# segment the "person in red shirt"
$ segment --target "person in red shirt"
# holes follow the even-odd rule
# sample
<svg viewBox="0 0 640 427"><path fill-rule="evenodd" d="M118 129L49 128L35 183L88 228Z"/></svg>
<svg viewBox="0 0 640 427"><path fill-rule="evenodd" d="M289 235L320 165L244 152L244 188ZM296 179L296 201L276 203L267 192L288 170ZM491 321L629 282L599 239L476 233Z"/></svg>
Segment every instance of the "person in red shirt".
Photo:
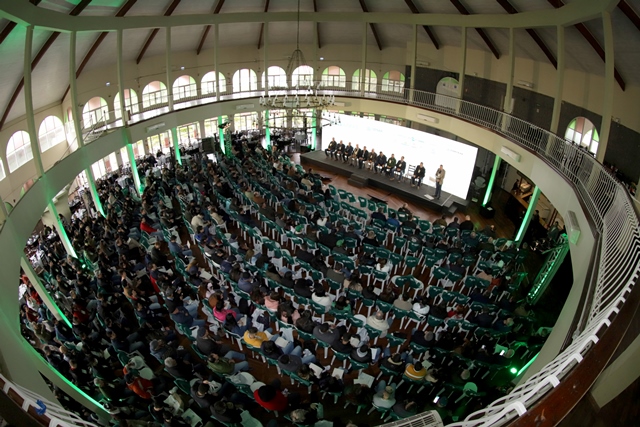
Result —
<svg viewBox="0 0 640 427"><path fill-rule="evenodd" d="M270 385L263 385L263 386L254 391L254 397L257 403L264 408L271 411L284 411L287 407L288 403L287 399L281 391Z"/></svg>
<svg viewBox="0 0 640 427"><path fill-rule="evenodd" d="M156 232L158 231L149 224L147 223L145 218L143 216L140 225L140 229L145 232L151 235L151 234Z"/></svg>
<svg viewBox="0 0 640 427"><path fill-rule="evenodd" d="M134 392L135 394L144 399L149 400L152 398L153 384L151 381L140 377L134 377L131 373L127 373L124 377L128 388Z"/></svg>

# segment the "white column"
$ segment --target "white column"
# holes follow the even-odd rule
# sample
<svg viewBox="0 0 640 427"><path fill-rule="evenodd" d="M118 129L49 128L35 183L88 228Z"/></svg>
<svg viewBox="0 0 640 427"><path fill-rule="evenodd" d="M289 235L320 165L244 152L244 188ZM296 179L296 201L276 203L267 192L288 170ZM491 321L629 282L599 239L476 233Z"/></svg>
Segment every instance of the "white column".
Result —
<svg viewBox="0 0 640 427"><path fill-rule="evenodd" d="M318 71L318 59L319 55L318 48L318 21L313 22L313 36L314 54L312 66L313 68L313 80L312 78L313 83L320 80L321 72Z"/></svg>
<svg viewBox="0 0 640 427"><path fill-rule="evenodd" d="M410 88L409 99L411 103L414 99L415 84L417 76L417 49L418 41L417 43L418 26L413 24L412 43L412 55L410 63L411 69L411 73Z"/></svg>
<svg viewBox="0 0 640 427"><path fill-rule="evenodd" d="M173 87L171 67L171 27L166 27L166 52L165 59L166 75L168 98L168 105L169 111L173 111L174 107L173 106Z"/></svg>
<svg viewBox="0 0 640 427"><path fill-rule="evenodd" d="M467 39L467 28L462 26L461 31L461 59L459 77L458 81L459 81L460 96L460 100L462 100L464 96L465 73L466 71L466 61Z"/></svg>
<svg viewBox="0 0 640 427"><path fill-rule="evenodd" d="M557 61L556 84L553 110L550 128L550 132L557 135L562 104L564 79L565 59L565 30L563 26L557 26Z"/></svg>
<svg viewBox="0 0 640 427"><path fill-rule="evenodd" d="M515 32L514 28L510 28L509 31L510 40L509 41L509 72L506 90L504 103L503 110L506 113L511 114L512 103L513 93L514 71L515 63Z"/></svg>
<svg viewBox="0 0 640 427"><path fill-rule="evenodd" d="M26 34L24 60L24 89L25 109L28 133L30 138L30 143L38 179L44 174L44 170L41 158L41 152L38 140L38 135L35 124L32 93L32 69L31 65L33 33L34 27L30 25L26 27Z"/></svg>
<svg viewBox="0 0 640 427"><path fill-rule="evenodd" d="M218 79L220 74L219 67L218 57L219 41L219 24L214 24L214 68L216 73L216 101L220 101L220 83ZM229 84L233 84L230 81Z"/></svg>
<svg viewBox="0 0 640 427"><path fill-rule="evenodd" d="M70 79L70 88L71 106L72 114L78 147L79 148L84 146L82 131L81 117L78 113L77 83L76 80L76 31L70 33L69 65Z"/></svg>
<svg viewBox="0 0 640 427"><path fill-rule="evenodd" d="M604 39L605 64L604 95L599 145L596 154L596 158L600 163L604 160L610 134L612 114L613 114L613 103L615 87L614 48L613 32L611 18L611 12L605 10L602 14Z"/></svg>
<svg viewBox="0 0 640 427"><path fill-rule="evenodd" d="M269 24L269 22L264 22L263 35L264 63L265 81L265 85L264 90L265 96L269 96L269 75L268 70L269 66L268 53ZM287 76L286 78L289 83L291 82L291 76Z"/></svg>
<svg viewBox="0 0 640 427"><path fill-rule="evenodd" d="M366 22L363 22L362 50L361 59L360 85L360 95L364 98L365 84L366 63L367 55L367 32L368 30Z"/></svg>
<svg viewBox="0 0 640 427"><path fill-rule="evenodd" d="M124 85L122 49L123 41L123 30L119 29L117 32L117 78L118 88L120 100L120 111L124 126L127 126L127 121L125 97L124 90L125 90Z"/></svg>

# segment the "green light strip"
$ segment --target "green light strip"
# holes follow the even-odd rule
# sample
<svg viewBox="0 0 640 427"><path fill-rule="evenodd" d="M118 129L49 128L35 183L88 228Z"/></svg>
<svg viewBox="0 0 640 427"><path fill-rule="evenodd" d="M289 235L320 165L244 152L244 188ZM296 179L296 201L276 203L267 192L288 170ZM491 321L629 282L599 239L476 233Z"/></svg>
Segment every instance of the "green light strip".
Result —
<svg viewBox="0 0 640 427"><path fill-rule="evenodd" d="M94 175L93 176L92 170L87 168L86 170L86 174L88 178L89 183L89 187L93 198L94 203L99 213L104 217L105 215L103 207L98 193Z"/></svg>
<svg viewBox="0 0 640 427"><path fill-rule="evenodd" d="M61 240L68 254L74 258L78 258L77 254L71 242L61 221L57 210L54 203L51 200L49 203L49 210L52 215L58 226L56 229Z"/></svg>
<svg viewBox="0 0 640 427"><path fill-rule="evenodd" d="M266 148L269 149L271 148L271 139L269 123L269 110L265 110L265 121L266 127L265 125L266 130L265 135L266 144Z"/></svg>
<svg viewBox="0 0 640 427"><path fill-rule="evenodd" d="M74 327L65 314L56 303L55 299L53 299L35 271L29 259L24 254L21 258L21 266L42 300L50 311L52 311L56 318L65 322L69 328Z"/></svg>
<svg viewBox="0 0 640 427"><path fill-rule="evenodd" d="M52 366L33 348L29 342L25 339L27 346L32 352L36 354L39 359L49 368L50 372L54 373L63 382L88 401L100 409L106 412L106 410L102 404L98 401L97 401L81 389L76 386L75 384L65 377Z"/></svg>
<svg viewBox="0 0 640 427"><path fill-rule="evenodd" d="M491 194L496 175L500 165L501 159L500 157L496 155L494 160L494 164L486 191L484 199L481 206L485 207L489 201Z"/></svg>
<svg viewBox="0 0 640 427"><path fill-rule="evenodd" d="M135 185L140 195L144 192L144 186L140 179L134 152L133 151L132 144L127 144L127 151L129 158L130 164Z"/></svg>
<svg viewBox="0 0 640 427"><path fill-rule="evenodd" d="M182 165L182 161L179 146L178 135L177 128L172 128L171 133L174 149L176 160L179 165Z"/></svg>
<svg viewBox="0 0 640 427"><path fill-rule="evenodd" d="M535 360L538 357L539 353L539 351L532 359L519 370L516 376L517 377L524 373Z"/></svg>
<svg viewBox="0 0 640 427"><path fill-rule="evenodd" d="M534 211L541 192L540 191L539 187L536 186L533 191L528 207L522 222L519 229L516 237L515 242L518 246L522 240L530 222L533 211Z"/></svg>
<svg viewBox="0 0 640 427"><path fill-rule="evenodd" d="M317 138L316 119L317 112L315 109L312 114L312 138L311 149L314 150L316 149Z"/></svg>
<svg viewBox="0 0 640 427"><path fill-rule="evenodd" d="M222 153L225 153L224 132L225 131L219 127L223 124L222 117L223 116L219 116L218 118L219 132L220 146Z"/></svg>

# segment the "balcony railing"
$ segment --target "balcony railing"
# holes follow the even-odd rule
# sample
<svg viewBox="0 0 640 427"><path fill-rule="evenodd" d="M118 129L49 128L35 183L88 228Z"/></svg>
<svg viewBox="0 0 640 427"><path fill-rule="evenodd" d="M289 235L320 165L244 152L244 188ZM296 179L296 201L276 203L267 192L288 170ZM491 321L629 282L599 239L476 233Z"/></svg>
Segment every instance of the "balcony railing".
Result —
<svg viewBox="0 0 640 427"><path fill-rule="evenodd" d="M633 288L640 273L640 237L638 229L638 217L626 188L586 151L545 130L513 116L488 107L439 94L407 89L401 93L380 91L378 86L375 91L352 90L351 82L347 82L346 88L334 88L320 85L313 89L285 89L277 92L291 95L328 96L362 98L405 104L453 116L493 131L534 153L546 162L560 175L572 184L594 226L600 250L597 268L597 280L583 312L578 314L585 320L577 323L579 329L573 331L569 344L556 358L506 396L497 400L484 409L474 412L463 421L452 423L452 427L498 426L505 425L528 411L573 371L600 340L615 319ZM265 90L232 93L221 93L218 100L214 94L205 94L174 102L174 110L215 102L264 96ZM136 123L168 112L168 102L156 105L128 118L127 124ZM105 129L122 126L122 120L113 120L104 124ZM409 425L399 421L394 426ZM598 369L605 368L602 360Z"/></svg>

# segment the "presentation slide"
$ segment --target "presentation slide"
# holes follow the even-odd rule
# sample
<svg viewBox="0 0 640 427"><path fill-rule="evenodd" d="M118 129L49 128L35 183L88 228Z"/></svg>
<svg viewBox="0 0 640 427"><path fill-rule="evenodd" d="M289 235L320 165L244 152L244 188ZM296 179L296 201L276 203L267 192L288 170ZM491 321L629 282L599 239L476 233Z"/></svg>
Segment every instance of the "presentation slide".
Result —
<svg viewBox="0 0 640 427"><path fill-rule="evenodd" d="M365 145L368 150L374 149L378 154L381 150L388 158L394 153L397 160L404 156L408 168L412 165L418 165L423 161L426 172L423 183L435 188L435 173L441 163L446 172L442 190L465 200L470 184L477 154L477 148L463 143L420 131L383 122L345 115L339 115L340 123L323 128L323 139L325 147L333 136L339 143L340 139L346 144L350 141L354 147L357 143L362 149Z"/></svg>

